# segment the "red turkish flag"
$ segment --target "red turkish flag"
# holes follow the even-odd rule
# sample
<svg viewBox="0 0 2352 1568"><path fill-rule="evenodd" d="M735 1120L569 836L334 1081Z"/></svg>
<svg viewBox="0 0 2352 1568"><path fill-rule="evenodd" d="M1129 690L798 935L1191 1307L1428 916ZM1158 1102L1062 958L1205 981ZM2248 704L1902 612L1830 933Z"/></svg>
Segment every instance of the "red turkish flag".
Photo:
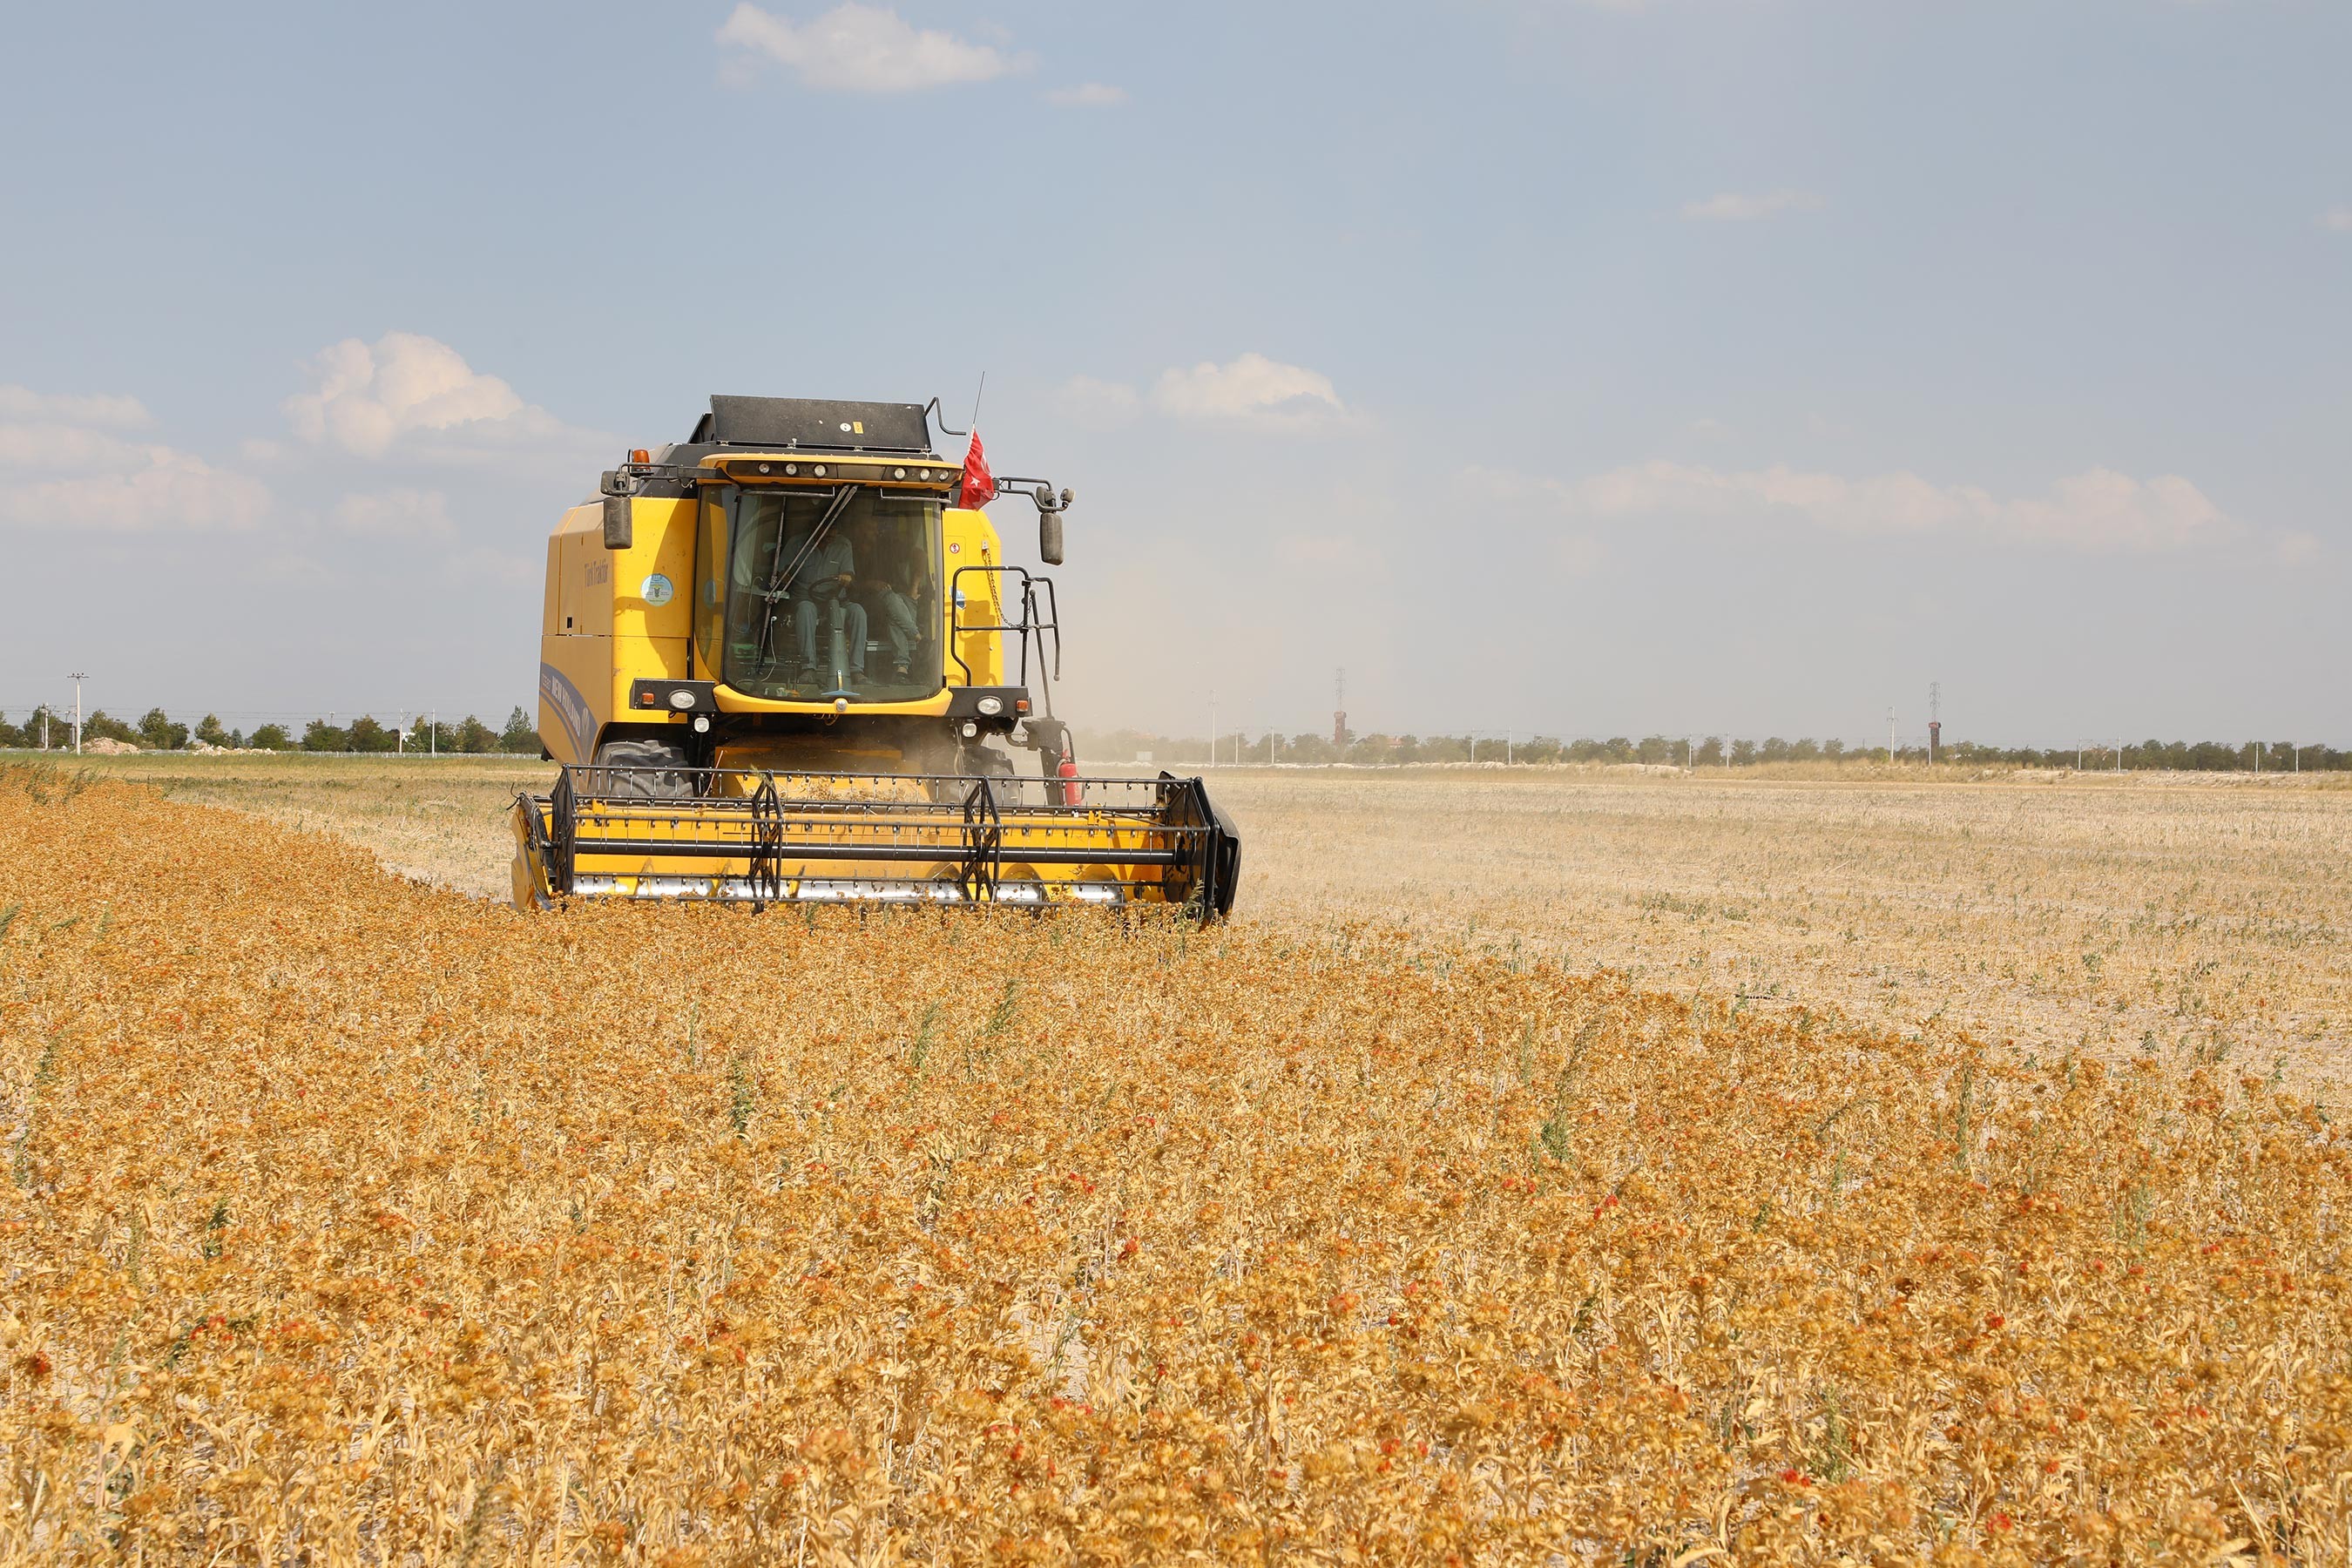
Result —
<svg viewBox="0 0 2352 1568"><path fill-rule="evenodd" d="M986 462L981 438L975 426L963 467L963 476L958 504L964 509L981 509L993 499L996 492L995 482Z"/></svg>

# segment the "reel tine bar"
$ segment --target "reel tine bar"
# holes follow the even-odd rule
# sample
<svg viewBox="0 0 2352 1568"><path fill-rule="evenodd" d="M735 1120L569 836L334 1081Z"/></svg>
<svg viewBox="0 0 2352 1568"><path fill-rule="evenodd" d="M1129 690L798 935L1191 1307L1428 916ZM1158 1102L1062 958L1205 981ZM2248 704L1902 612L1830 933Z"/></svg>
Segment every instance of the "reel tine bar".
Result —
<svg viewBox="0 0 2352 1568"><path fill-rule="evenodd" d="M550 797L549 848L548 864L550 887L557 894L568 894L572 889L574 877L577 804L572 783L572 769L565 767Z"/></svg>
<svg viewBox="0 0 2352 1568"><path fill-rule="evenodd" d="M784 825L772 773L764 772L750 803L752 843L747 867L755 913L768 903L782 900L782 856Z"/></svg>
<svg viewBox="0 0 2352 1568"><path fill-rule="evenodd" d="M1003 825L990 778L978 778L962 804L968 849L961 879L966 898L974 901L994 899L1002 866Z"/></svg>

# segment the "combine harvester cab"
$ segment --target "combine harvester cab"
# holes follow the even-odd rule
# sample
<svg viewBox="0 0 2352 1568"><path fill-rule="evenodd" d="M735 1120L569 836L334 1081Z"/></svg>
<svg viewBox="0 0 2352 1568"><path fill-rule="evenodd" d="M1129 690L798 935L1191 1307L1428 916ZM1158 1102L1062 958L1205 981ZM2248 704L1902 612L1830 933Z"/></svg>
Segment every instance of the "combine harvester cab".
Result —
<svg viewBox="0 0 2352 1568"><path fill-rule="evenodd" d="M751 905L802 901L1047 906L1166 904L1213 920L1231 910L1240 842L1198 778L1087 778L1050 700L1061 657L1054 582L1007 562L983 505L1000 494L1021 494L1037 508L1042 559L1059 565L1068 492L1034 479L990 477L975 439L963 464L931 450L931 405L718 396L687 443L631 452L592 498L566 512L549 541L539 731L561 773L548 795L517 797L514 899L520 908L548 908L571 898L700 899ZM1014 752L1036 753L1036 771L1024 776Z"/></svg>

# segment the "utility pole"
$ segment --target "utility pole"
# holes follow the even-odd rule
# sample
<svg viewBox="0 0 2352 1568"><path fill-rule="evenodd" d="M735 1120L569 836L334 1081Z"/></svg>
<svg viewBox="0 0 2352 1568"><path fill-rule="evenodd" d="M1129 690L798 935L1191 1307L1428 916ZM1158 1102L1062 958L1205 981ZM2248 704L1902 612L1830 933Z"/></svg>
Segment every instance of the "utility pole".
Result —
<svg viewBox="0 0 2352 1568"><path fill-rule="evenodd" d="M428 720L428 755L437 759L437 709L431 710Z"/></svg>
<svg viewBox="0 0 2352 1568"><path fill-rule="evenodd" d="M1507 728L1507 767L1512 765L1515 761L1515 732L1512 729Z"/></svg>
<svg viewBox="0 0 2352 1568"><path fill-rule="evenodd" d="M1940 737L1940 682L1931 680L1929 691L1930 719L1928 729L1928 761L1931 766L1938 760Z"/></svg>
<svg viewBox="0 0 2352 1568"><path fill-rule="evenodd" d="M1218 731L1216 700L1214 689L1211 688L1209 694L1210 715L1211 719L1207 766L1214 768Z"/></svg>
<svg viewBox="0 0 2352 1568"><path fill-rule="evenodd" d="M1889 735L1888 760L1891 767L1895 761L1895 755L1896 720L1895 711L1891 705L1888 710Z"/></svg>
<svg viewBox="0 0 2352 1568"><path fill-rule="evenodd" d="M82 672L74 672L70 677L75 685L74 750L77 755L82 752L82 700L81 684L88 677Z"/></svg>
<svg viewBox="0 0 2352 1568"><path fill-rule="evenodd" d="M1335 672L1335 708L1333 717L1333 745L1336 752L1344 752L1347 744L1345 699L1345 667L1339 667Z"/></svg>

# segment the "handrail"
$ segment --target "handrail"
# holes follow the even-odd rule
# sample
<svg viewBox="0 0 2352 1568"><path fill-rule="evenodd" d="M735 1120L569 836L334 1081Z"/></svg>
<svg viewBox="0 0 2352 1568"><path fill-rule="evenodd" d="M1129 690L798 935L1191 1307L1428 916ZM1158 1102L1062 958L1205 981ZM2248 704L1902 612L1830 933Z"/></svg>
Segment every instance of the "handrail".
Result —
<svg viewBox="0 0 2352 1568"><path fill-rule="evenodd" d="M1023 567L1005 563L960 566L950 574L950 655L963 671L967 687L974 683L973 670L956 645L962 635L1020 632L1020 678L1014 684L1027 686L1030 638L1037 637L1041 662L1045 656L1045 637L1052 634L1053 679L1060 679L1060 652L1057 598L1051 578L1034 575ZM1019 622L964 623L961 614L964 605L960 579L970 574L999 575L1016 574L1022 579L1020 599L1024 617ZM1042 619L1035 590L1038 583L1046 585L1046 611ZM999 615L1009 595L998 594Z"/></svg>

